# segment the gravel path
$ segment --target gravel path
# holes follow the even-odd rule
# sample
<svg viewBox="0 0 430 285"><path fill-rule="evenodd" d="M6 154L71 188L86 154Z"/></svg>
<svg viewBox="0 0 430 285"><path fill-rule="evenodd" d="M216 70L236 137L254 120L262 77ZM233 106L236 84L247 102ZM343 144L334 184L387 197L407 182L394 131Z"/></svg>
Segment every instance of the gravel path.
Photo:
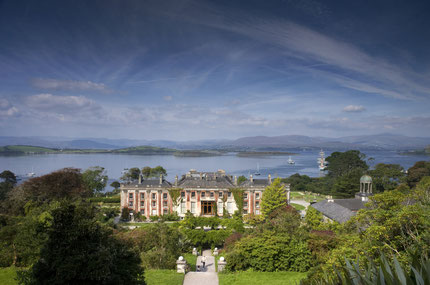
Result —
<svg viewBox="0 0 430 285"><path fill-rule="evenodd" d="M196 266L200 265L201 271L199 272L190 272L185 275L184 283L182 284L187 285L218 285L219 281L218 280L218 276L215 269L215 258L211 254L211 250L203 250L203 254L206 258L205 268L203 270L201 260L202 256L198 256L197 259Z"/></svg>

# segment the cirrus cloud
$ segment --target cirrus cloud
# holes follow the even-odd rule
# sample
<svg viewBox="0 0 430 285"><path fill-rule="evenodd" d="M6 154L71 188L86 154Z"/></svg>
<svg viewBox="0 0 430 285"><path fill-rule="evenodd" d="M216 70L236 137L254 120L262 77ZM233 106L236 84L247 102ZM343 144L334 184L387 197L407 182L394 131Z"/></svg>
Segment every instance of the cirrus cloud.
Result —
<svg viewBox="0 0 430 285"><path fill-rule="evenodd" d="M60 90L70 90L91 91L95 91L108 93L113 92L105 84L101 83L97 83L89 81L62 80L47 78L37 78L32 80L32 85L37 88L43 89Z"/></svg>

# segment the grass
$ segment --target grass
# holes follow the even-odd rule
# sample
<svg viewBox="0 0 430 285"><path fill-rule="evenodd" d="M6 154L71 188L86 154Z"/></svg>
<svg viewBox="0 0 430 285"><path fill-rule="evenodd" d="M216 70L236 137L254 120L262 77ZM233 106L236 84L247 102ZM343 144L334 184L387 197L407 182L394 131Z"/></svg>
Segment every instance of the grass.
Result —
<svg viewBox="0 0 430 285"><path fill-rule="evenodd" d="M16 268L14 267L8 267L4 268L0 268L0 284L5 285L14 285L19 283L15 280L16 276Z"/></svg>
<svg viewBox="0 0 430 285"><path fill-rule="evenodd" d="M303 200L309 202L311 202L315 200L318 202L324 200L325 198L326 197L322 195L318 196L317 194L305 194L302 192L295 192L291 191L290 194L291 199L299 200Z"/></svg>
<svg viewBox="0 0 430 285"><path fill-rule="evenodd" d="M276 285L299 284L301 280L306 277L307 273L291 272L257 272L245 271L247 272L225 273L219 273L219 285L254 285L267 284Z"/></svg>
<svg viewBox="0 0 430 285"><path fill-rule="evenodd" d="M296 210L300 211L305 209L305 207L301 205L293 203L290 203L290 205L294 207Z"/></svg>
<svg viewBox="0 0 430 285"><path fill-rule="evenodd" d="M178 273L174 270L145 270L145 280L147 285L163 285L167 284L172 285L182 285L183 283L184 278L184 274Z"/></svg>
<svg viewBox="0 0 430 285"><path fill-rule="evenodd" d="M191 267L191 271L196 271L196 266L197 256L194 255L190 253L187 253L183 255L184 258L190 266Z"/></svg>

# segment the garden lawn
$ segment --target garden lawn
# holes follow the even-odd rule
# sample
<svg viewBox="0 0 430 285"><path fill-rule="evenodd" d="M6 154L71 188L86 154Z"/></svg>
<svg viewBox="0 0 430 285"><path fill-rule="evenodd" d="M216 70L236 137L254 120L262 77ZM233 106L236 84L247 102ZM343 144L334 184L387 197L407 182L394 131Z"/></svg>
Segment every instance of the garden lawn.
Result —
<svg viewBox="0 0 430 285"><path fill-rule="evenodd" d="M184 278L184 274L178 273L174 270L145 270L145 281L147 285L167 285L165 284L174 285L182 285L183 283Z"/></svg>
<svg viewBox="0 0 430 285"><path fill-rule="evenodd" d="M254 272L249 271L245 272L227 273L222 273L218 274L219 278L219 285L258 285L265 284L276 285L280 285L299 284L302 279L306 278L307 273L291 272Z"/></svg>
<svg viewBox="0 0 430 285"><path fill-rule="evenodd" d="M305 207L299 204L291 203L289 204L294 207L296 210L300 211L305 209Z"/></svg>
<svg viewBox="0 0 430 285"><path fill-rule="evenodd" d="M15 267L8 267L4 268L0 268L0 284L5 285L14 285L19 283L15 280L16 276L16 271Z"/></svg>
<svg viewBox="0 0 430 285"><path fill-rule="evenodd" d="M196 271L196 266L197 256L194 255L190 253L187 253L183 255L184 258L190 266L191 267L191 271Z"/></svg>

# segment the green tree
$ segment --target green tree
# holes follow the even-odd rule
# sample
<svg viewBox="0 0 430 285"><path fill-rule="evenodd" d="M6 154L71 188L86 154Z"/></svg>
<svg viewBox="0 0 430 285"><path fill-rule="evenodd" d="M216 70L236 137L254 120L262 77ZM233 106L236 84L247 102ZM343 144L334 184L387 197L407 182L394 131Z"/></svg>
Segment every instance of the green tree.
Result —
<svg viewBox="0 0 430 285"><path fill-rule="evenodd" d="M95 209L89 205L77 205L65 203L52 211L52 225L48 231L48 240L42 249L39 261L31 268L27 277L27 284L144 284L143 277L143 271L140 265L141 260L136 252L132 250L123 242L113 237L111 231L98 223L95 218Z"/></svg>
<svg viewBox="0 0 430 285"><path fill-rule="evenodd" d="M124 174L121 178L121 180L127 181L134 180L138 180L141 172L142 171L139 168L135 167L132 168L131 168L125 173Z"/></svg>
<svg viewBox="0 0 430 285"><path fill-rule="evenodd" d="M161 166L157 166L151 169L151 177L159 177L160 175L167 176L167 171Z"/></svg>
<svg viewBox="0 0 430 285"><path fill-rule="evenodd" d="M397 164L388 164L380 163L375 166L375 169L370 171L369 173L372 178L373 182L373 192L378 193L382 192L386 190L393 190L399 186L403 181L405 177L404 168Z"/></svg>
<svg viewBox="0 0 430 285"><path fill-rule="evenodd" d="M271 213L277 209L283 207L287 205L287 199L285 190L285 186L282 184L280 179L276 178L271 185L267 186L263 194L261 205L261 209L264 216L267 217Z"/></svg>
<svg viewBox="0 0 430 285"><path fill-rule="evenodd" d="M247 180L248 179L244 176L242 175L238 177L237 181L238 185L239 185Z"/></svg>
<svg viewBox="0 0 430 285"><path fill-rule="evenodd" d="M353 197L355 193L359 192L360 179L363 174L362 170L360 168L356 168L346 173L341 176L339 176L334 179L334 183L332 187L331 194L336 197L341 198L346 198Z"/></svg>
<svg viewBox="0 0 430 285"><path fill-rule="evenodd" d="M117 181L115 181L111 183L110 186L114 188L114 190L116 190L120 188L120 183Z"/></svg>
<svg viewBox="0 0 430 285"><path fill-rule="evenodd" d="M311 206L309 206L306 211L305 220L305 221L307 225L310 229L319 229L321 225L323 222L323 217L322 213L316 210L316 209Z"/></svg>
<svg viewBox="0 0 430 285"><path fill-rule="evenodd" d="M330 176L335 178L341 176L348 174L353 171L360 170L363 174L368 168L368 166L364 160L366 155L357 150L352 150L344 152L334 152L326 159L328 163L327 169Z"/></svg>
<svg viewBox="0 0 430 285"><path fill-rule="evenodd" d="M5 182L12 184L14 186L15 186L17 182L16 175L12 172L8 170L4 170L1 174L0 172L0 179L1 177L4 181Z"/></svg>
<svg viewBox="0 0 430 285"><path fill-rule="evenodd" d="M422 178L426 176L430 176L430 160L429 162L423 161L417 161L410 169L409 167L407 177L406 179L409 186L409 187L413 188Z"/></svg>
<svg viewBox="0 0 430 285"><path fill-rule="evenodd" d="M151 172L152 168L148 166L146 166L142 168L142 174L144 178L148 178L151 177Z"/></svg>
<svg viewBox="0 0 430 285"><path fill-rule="evenodd" d="M95 166L89 168L83 172L82 177L83 181L90 191L91 190L93 194L100 193L105 188L108 180L108 177L104 168L99 166Z"/></svg>

